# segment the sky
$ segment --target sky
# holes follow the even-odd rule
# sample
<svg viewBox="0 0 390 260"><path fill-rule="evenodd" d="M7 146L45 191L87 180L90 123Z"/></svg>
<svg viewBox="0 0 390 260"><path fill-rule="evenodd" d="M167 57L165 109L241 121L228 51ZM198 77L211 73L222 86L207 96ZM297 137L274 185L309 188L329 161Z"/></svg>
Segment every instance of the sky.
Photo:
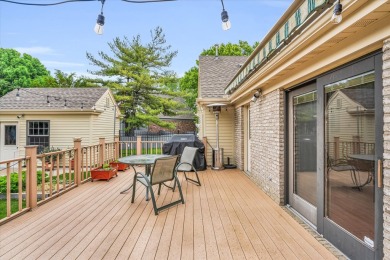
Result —
<svg viewBox="0 0 390 260"><path fill-rule="evenodd" d="M195 65L202 50L207 49L215 44L228 43L236 43L240 40L246 41L250 44L262 40L291 4L294 0L224 0L225 9L228 13L232 26L230 30L223 31L221 25L221 17L222 5L220 0L179 0L170 2L139 4L129 3L119 0L106 0L103 11L105 17L104 34L99 36L93 31L97 17L101 9L101 1L68 3L59 5L46 7L26 6L0 2L0 48L12 48L37 58L52 72L58 69L67 73L89 76L89 71L94 71L99 69L91 65L86 56L87 51L97 58L99 50L111 54L108 45L116 37L133 39L131 38L140 34L142 42L146 44L151 40L150 33L157 25L161 27L172 50L177 50L178 54L173 60L170 69L176 72L179 77ZM13 0L18 2L37 3L55 3L63 0Z"/></svg>

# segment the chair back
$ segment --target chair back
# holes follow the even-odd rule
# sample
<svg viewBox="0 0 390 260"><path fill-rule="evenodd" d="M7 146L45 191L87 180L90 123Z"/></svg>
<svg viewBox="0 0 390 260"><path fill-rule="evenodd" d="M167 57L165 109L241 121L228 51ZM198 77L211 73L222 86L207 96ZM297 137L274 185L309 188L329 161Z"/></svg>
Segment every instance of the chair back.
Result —
<svg viewBox="0 0 390 260"><path fill-rule="evenodd" d="M152 185L162 183L166 181L173 180L174 178L175 168L177 164L178 158L177 154L173 156L165 157L157 159L155 161L152 173L151 172L150 180Z"/></svg>
<svg viewBox="0 0 390 260"><path fill-rule="evenodd" d="M182 154L180 158L180 163L185 163L192 164L195 157L196 153L198 149L199 148L186 146L184 149Z"/></svg>

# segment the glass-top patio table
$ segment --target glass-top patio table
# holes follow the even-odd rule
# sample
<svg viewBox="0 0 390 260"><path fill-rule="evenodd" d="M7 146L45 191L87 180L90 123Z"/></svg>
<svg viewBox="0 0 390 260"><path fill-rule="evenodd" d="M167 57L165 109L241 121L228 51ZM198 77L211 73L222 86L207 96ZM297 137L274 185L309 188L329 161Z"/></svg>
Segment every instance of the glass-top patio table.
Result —
<svg viewBox="0 0 390 260"><path fill-rule="evenodd" d="M127 164L133 167L134 173L136 173L134 166L139 165L144 165L145 167L145 173L148 177L149 176L151 172L151 168L155 161L157 159L170 156L172 155L158 154L146 154L142 155L133 155L125 157L118 159L119 162ZM132 188L133 184L132 183L129 187L124 190L120 192L121 194L125 193Z"/></svg>

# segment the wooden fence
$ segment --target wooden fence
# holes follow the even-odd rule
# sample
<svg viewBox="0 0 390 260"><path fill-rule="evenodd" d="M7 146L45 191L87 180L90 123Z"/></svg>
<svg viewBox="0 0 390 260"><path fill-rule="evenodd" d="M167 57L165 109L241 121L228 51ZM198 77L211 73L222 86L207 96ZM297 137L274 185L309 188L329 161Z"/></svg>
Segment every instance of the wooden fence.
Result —
<svg viewBox="0 0 390 260"><path fill-rule="evenodd" d="M5 213L3 217L0 217L0 225L70 190L91 179L91 170L113 161L121 157L138 154L162 154L162 147L165 141L143 141L140 136L134 141L120 141L118 136L113 143L106 143L104 138L99 138L99 144L88 146L82 146L82 141L79 137L74 139L74 147L69 149L41 154L37 154L37 146L26 146L26 157L4 161L0 161L0 167L3 167L2 173L5 173L5 182L5 189L0 190L0 203L5 200Z"/></svg>

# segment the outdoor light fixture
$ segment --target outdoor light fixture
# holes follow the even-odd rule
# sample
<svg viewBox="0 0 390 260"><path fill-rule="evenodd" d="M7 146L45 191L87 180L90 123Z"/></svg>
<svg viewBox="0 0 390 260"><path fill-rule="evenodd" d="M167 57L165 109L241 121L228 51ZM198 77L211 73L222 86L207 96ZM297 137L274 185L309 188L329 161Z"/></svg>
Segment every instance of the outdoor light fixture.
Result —
<svg viewBox="0 0 390 260"><path fill-rule="evenodd" d="M225 31L230 29L231 27L231 23L230 23L228 14L224 7L224 5L223 0L221 0L222 5L223 9L221 13L222 27L223 31L224 29Z"/></svg>
<svg viewBox="0 0 390 260"><path fill-rule="evenodd" d="M103 34L103 29L105 21L105 18L103 14L103 8L105 0L100 0L102 4L101 10L101 14L99 14L97 20L96 24L94 28L95 33L99 35Z"/></svg>
<svg viewBox="0 0 390 260"><path fill-rule="evenodd" d="M337 0L335 4L334 10L331 18L331 22L334 22L332 23L337 24L341 22L342 20L342 3L341 5L340 0Z"/></svg>
<svg viewBox="0 0 390 260"><path fill-rule="evenodd" d="M256 102L257 100L261 95L261 90L256 90L256 91L253 96L251 100L252 102Z"/></svg>

